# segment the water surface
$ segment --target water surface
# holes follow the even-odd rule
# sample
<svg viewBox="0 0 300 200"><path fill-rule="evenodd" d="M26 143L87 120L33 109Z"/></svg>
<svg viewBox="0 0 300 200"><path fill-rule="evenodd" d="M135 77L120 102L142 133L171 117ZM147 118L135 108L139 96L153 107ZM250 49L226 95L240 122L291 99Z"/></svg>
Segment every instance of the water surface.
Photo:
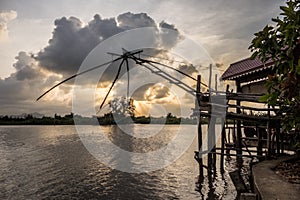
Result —
<svg viewBox="0 0 300 200"><path fill-rule="evenodd" d="M201 191L196 183L198 174L198 167L197 162L193 159L195 149L197 151L197 137L190 147L178 160L167 167L153 172L136 174L127 173L115 170L105 165L93 157L85 148L77 134L74 126L0 126L0 199L235 199L235 194L234 187L231 182L227 173L222 176L217 174L216 180L212 183L208 183L207 180L201 185ZM129 148L128 143L133 141L127 138L115 137L114 131L116 127L108 126L103 130L107 130L107 135L114 139L115 144L127 150L142 152L152 150L169 142L173 134L167 134L163 136L159 137L159 146L156 140L136 140ZM143 134L150 133L160 126L152 125L135 125L134 130L143 130ZM191 131L196 131L196 125L185 125L188 131L184 134L195 134ZM85 126L87 133L94 132L99 128L96 126ZM169 125L164 128L166 133L171 132L178 125ZM226 168L228 170L232 167L227 163Z"/></svg>

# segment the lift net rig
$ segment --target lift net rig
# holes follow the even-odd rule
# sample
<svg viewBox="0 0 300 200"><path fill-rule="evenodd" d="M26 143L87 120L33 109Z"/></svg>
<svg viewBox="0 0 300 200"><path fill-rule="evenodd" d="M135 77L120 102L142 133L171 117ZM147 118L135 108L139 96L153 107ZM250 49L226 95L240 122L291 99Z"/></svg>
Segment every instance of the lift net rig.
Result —
<svg viewBox="0 0 300 200"><path fill-rule="evenodd" d="M73 75L58 83L49 89L37 98L36 101L38 101L55 88L68 81L82 75L90 72L97 69L114 63L118 61L121 61L118 67L117 73L116 74L108 91L105 96L100 105L99 112L103 107L108 97L119 78L120 74L122 68L126 67L127 81L127 96L126 98L128 102L129 107L131 102L129 95L130 79L129 60L134 61L137 65L149 70L149 71L158 76L159 76L168 81L172 84L174 84L188 93L195 96L196 90L187 84L170 74L163 70L162 68L169 69L177 73L182 75L195 82L197 82L197 79L186 73L170 66L156 61L147 59L145 58L141 58L141 56L148 57L155 57L150 55L142 54L144 50L138 50L128 51L123 48L123 54L107 53L113 56L117 56L118 57L110 61L90 68L79 73ZM208 87L206 84L201 82L202 86ZM162 59L164 58L159 58Z"/></svg>

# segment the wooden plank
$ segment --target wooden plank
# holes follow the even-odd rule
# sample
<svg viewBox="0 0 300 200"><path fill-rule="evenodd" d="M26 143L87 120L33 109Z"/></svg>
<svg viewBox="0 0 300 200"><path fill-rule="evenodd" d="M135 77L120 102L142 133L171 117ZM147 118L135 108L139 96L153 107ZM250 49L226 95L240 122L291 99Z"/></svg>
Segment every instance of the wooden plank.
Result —
<svg viewBox="0 0 300 200"><path fill-rule="evenodd" d="M239 170L235 170L237 171L229 172L229 174L231 179L236 189L238 194L248 192L248 190L244 181L241 175L240 176L240 172Z"/></svg>
<svg viewBox="0 0 300 200"><path fill-rule="evenodd" d="M262 121L267 122L268 120L272 121L276 121L277 120L278 122L279 117L272 117L270 118L262 116L258 116L250 115L239 113L228 112L226 116L227 116L227 119L234 119L248 121L260 122Z"/></svg>
<svg viewBox="0 0 300 200"><path fill-rule="evenodd" d="M241 109L251 110L258 111L277 111L280 109L266 108L260 108L245 106L239 106L231 104L228 104L226 105L230 108L237 108L237 107Z"/></svg>

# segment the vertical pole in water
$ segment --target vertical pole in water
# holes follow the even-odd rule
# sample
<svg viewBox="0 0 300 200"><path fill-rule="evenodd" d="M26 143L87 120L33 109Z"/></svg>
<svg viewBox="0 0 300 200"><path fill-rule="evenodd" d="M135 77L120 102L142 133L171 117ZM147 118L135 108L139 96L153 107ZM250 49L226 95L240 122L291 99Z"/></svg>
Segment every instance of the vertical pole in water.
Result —
<svg viewBox="0 0 300 200"><path fill-rule="evenodd" d="M223 126L221 136L221 151L220 166L220 170L223 175L224 172L224 155L225 141L226 133L225 129L225 125L224 123ZM225 123L225 119L224 122Z"/></svg>
<svg viewBox="0 0 300 200"><path fill-rule="evenodd" d="M208 119L208 148L211 149L209 153L208 154L208 168L210 173L212 169L215 169L216 156L215 151L215 128L216 118L213 116L211 116L212 112L212 106L210 106L210 116ZM209 100L211 104L212 102L212 89L211 85L212 81L212 64L210 64L209 73Z"/></svg>
<svg viewBox="0 0 300 200"><path fill-rule="evenodd" d="M200 97L201 91L201 75L198 75L197 78L196 98L196 106L198 114L198 149L198 153L199 171L199 176L203 181L203 168L202 151L202 127L201 120L200 107L201 95Z"/></svg>
<svg viewBox="0 0 300 200"><path fill-rule="evenodd" d="M242 165L242 143L241 139L242 141L241 124L241 120L237 120L237 145L236 143L237 149L237 161L238 167L241 167ZM236 101L237 107L236 112L238 113L236 114L241 114L240 104L241 105L240 99ZM237 93L240 93L241 91L241 85L239 81L236 81Z"/></svg>
<svg viewBox="0 0 300 200"><path fill-rule="evenodd" d="M216 148L216 142L215 131L215 127L217 118L215 116L213 119L213 124L212 137L213 149L212 149L213 165L214 173L216 173L216 163L217 159Z"/></svg>
<svg viewBox="0 0 300 200"><path fill-rule="evenodd" d="M223 175L224 171L224 159L225 145L226 131L225 127L226 123L226 118L227 110L226 108L225 118L223 119L222 120L221 126L224 126L222 127L221 140L221 151L220 166L220 170ZM230 92L229 91L229 85L227 85L226 88L226 93ZM227 99L226 102L228 103ZM228 141L229 143L229 138ZM217 76L216 77L217 79Z"/></svg>

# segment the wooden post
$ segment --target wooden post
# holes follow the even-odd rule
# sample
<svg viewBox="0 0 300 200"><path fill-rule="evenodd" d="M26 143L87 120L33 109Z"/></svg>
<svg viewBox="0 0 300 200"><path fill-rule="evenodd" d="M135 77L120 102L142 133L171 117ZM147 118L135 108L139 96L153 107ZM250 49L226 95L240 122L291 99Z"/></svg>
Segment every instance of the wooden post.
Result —
<svg viewBox="0 0 300 200"><path fill-rule="evenodd" d="M221 151L220 166L220 170L223 175L224 172L224 155L225 141L226 133L225 128L225 124L224 124L222 129L221 138Z"/></svg>
<svg viewBox="0 0 300 200"><path fill-rule="evenodd" d="M280 153L283 154L284 154L284 140L283 133L280 127L278 127L279 136L280 140L280 150L281 148ZM280 123L279 121L278 123Z"/></svg>
<svg viewBox="0 0 300 200"><path fill-rule="evenodd" d="M213 168L214 169L215 169L215 165L214 162L216 154L213 154L214 151L215 153L215 148L213 147L215 142L215 124L216 120L214 116L213 118L211 115L211 110L210 112L210 116L208 119L207 137L208 139L208 148L212 148L208 154L207 159L208 157L208 162L207 160L208 166L208 172L211 173ZM212 64L210 64L209 69L209 82L208 86L209 92L209 100L211 103L212 93L211 83L212 81Z"/></svg>
<svg viewBox="0 0 300 200"><path fill-rule="evenodd" d="M224 172L224 156L226 135L226 129L227 123L226 118L227 110L226 108L225 118L221 124L222 125L223 125L222 129L221 138L221 152L220 165L220 169L222 175ZM227 85L226 88L226 93L230 92L229 91L229 85ZM230 137L228 137L228 141L226 142L230 142ZM217 85L217 73L216 75L216 83ZM217 90L217 86L216 85L216 90ZM228 100L227 103L228 105ZM230 133L230 130L229 131Z"/></svg>
<svg viewBox="0 0 300 200"><path fill-rule="evenodd" d="M280 148L281 146L280 142L281 144L281 136L280 129L279 125L277 125L281 123L279 122L277 122L278 124L276 124L276 140L277 148L276 146L277 150L277 151L278 156L281 152Z"/></svg>
<svg viewBox="0 0 300 200"><path fill-rule="evenodd" d="M204 175L203 174L203 167L202 152L202 131L201 116L200 111L201 93L201 75L198 75L197 78L196 96L196 106L198 114L198 149L198 154L199 172L199 177L203 179Z"/></svg>
<svg viewBox="0 0 300 200"><path fill-rule="evenodd" d="M241 120L237 120L237 133L236 137L237 141L236 145L237 149L236 153L237 155L237 163L240 168L242 165L242 144L241 137L242 139L241 124ZM237 114L241 114L241 110L240 107L241 103L240 100L237 100L236 102L237 106L236 110ZM237 93L240 93L241 91L241 85L239 81L236 81Z"/></svg>
<svg viewBox="0 0 300 200"><path fill-rule="evenodd" d="M258 138L257 153L257 155L262 156L262 145L263 147L262 140L262 135L260 130L259 132L259 128L257 123L256 125L256 131Z"/></svg>
<svg viewBox="0 0 300 200"><path fill-rule="evenodd" d="M237 142L236 135L236 121L234 118L233 123L233 134L232 132L233 138L233 143L236 144L237 143L236 140Z"/></svg>
<svg viewBox="0 0 300 200"><path fill-rule="evenodd" d="M267 153L269 157L273 152L272 151L272 139L271 134L270 119L270 110L268 110L267 115L268 115L267 118L268 116L267 127L267 145L268 151ZM270 109L270 105L268 105L268 109Z"/></svg>
<svg viewBox="0 0 300 200"><path fill-rule="evenodd" d="M209 123L210 123L209 127L210 128L208 129L212 131L207 133L211 135L208 135L208 147L210 147L212 148L208 155L208 156L210 160L207 162L209 163L208 165L215 173L216 171L216 156L217 156L215 147L216 145L215 129L216 121L217 118L213 116L214 117L210 117Z"/></svg>

